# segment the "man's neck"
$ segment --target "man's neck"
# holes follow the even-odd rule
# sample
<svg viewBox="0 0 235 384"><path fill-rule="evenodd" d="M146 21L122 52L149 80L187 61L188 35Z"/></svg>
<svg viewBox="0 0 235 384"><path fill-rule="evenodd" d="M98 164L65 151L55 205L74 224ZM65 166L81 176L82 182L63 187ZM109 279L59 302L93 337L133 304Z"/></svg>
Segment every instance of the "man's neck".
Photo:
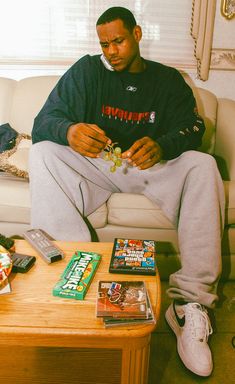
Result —
<svg viewBox="0 0 235 384"><path fill-rule="evenodd" d="M135 67L131 70L127 72L131 73L140 73L145 71L146 67L146 65L145 60L140 57L139 56L139 60L136 63Z"/></svg>

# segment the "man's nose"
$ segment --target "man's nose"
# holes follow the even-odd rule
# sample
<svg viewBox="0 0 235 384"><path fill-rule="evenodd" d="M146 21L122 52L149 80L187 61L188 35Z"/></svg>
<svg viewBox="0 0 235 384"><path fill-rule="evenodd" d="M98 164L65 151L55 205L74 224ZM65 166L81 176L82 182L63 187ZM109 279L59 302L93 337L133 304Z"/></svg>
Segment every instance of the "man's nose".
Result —
<svg viewBox="0 0 235 384"><path fill-rule="evenodd" d="M118 50L117 51L117 47L115 43L110 43L109 46L108 52L110 56L114 55L116 54Z"/></svg>

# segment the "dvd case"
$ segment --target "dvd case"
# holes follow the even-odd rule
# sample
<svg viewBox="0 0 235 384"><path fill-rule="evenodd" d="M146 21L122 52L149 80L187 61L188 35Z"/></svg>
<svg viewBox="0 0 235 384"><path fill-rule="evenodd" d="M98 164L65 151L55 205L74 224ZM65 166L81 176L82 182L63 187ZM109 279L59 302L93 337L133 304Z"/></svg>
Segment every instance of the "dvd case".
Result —
<svg viewBox="0 0 235 384"><path fill-rule="evenodd" d="M151 302L149 295L147 290L147 314L148 314L146 319L134 318L118 318L108 317L104 317L104 324L106 328L112 327L131 326L135 325L152 324L156 324L156 321Z"/></svg>
<svg viewBox="0 0 235 384"><path fill-rule="evenodd" d="M141 240L133 239L115 238L111 258L109 268L109 272L112 273L140 274L147 275L156 275L156 242L153 240Z"/></svg>
<svg viewBox="0 0 235 384"><path fill-rule="evenodd" d="M99 281L98 286L97 298L96 313L96 317L131 318L148 318L148 310L147 295L146 286L144 281Z"/></svg>

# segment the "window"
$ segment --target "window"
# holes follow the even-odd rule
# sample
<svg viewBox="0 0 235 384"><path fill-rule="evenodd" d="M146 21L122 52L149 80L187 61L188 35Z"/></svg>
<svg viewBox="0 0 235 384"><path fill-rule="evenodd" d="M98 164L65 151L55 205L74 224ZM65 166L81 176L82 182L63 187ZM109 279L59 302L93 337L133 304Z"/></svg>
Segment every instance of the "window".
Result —
<svg viewBox="0 0 235 384"><path fill-rule="evenodd" d="M141 44L141 52L143 57L161 62L179 69L188 69L197 67L199 78L203 80L207 80L209 70L216 0L125 0L119 1L105 0L0 0L0 45L1 49L0 64L0 69L4 66L9 69L14 67L18 68L29 67L37 70L43 67L49 72L60 67L64 70L85 54L99 54L100 50L95 27L96 21L102 12L112 6L123 6L129 8L134 14L138 24L142 25L143 37Z"/></svg>
<svg viewBox="0 0 235 384"><path fill-rule="evenodd" d="M194 43L190 35L192 7L192 2L188 0L167 0L161 1L153 0L149 1L135 0L124 1L88 0L10 0L4 1L0 0L1 7L0 20L0 40L1 52L0 63L18 64L16 63L29 64L70 65L80 57L88 53L93 54L101 53L96 34L95 24L98 17L104 10L112 6L123 6L129 8L134 14L143 31L143 38L141 44L142 56L178 67L187 66L195 66L196 62L193 55Z"/></svg>

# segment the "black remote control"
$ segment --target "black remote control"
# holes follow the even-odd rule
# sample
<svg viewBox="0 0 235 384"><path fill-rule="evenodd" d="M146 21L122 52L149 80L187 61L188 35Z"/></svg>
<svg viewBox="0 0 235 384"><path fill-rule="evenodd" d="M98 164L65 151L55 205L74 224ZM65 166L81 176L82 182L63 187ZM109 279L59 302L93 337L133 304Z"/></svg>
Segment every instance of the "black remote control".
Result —
<svg viewBox="0 0 235 384"><path fill-rule="evenodd" d="M34 264L36 260L36 257L34 256L25 255L17 253L12 253L11 255L12 263L13 261L12 268L12 272L26 273Z"/></svg>

